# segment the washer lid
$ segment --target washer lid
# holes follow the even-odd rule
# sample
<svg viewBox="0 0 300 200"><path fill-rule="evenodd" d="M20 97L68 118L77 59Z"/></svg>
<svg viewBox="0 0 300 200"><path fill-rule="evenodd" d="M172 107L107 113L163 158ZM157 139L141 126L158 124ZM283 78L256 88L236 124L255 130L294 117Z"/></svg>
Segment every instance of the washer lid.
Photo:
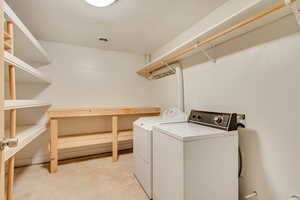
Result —
<svg viewBox="0 0 300 200"><path fill-rule="evenodd" d="M173 118L167 118L159 116L154 116L156 117L144 117L140 118L134 122L134 125L141 127L142 127L148 130L152 130L153 128L153 126L163 123L183 122L186 122L186 118L177 118L171 119Z"/></svg>
<svg viewBox="0 0 300 200"><path fill-rule="evenodd" d="M180 123L176 123L160 124L153 127L154 130L168 135L180 140L184 141L188 141L215 137L224 136L231 136L236 133L238 132L236 131L227 131L219 129L209 127L193 123L186 122L182 122Z"/></svg>

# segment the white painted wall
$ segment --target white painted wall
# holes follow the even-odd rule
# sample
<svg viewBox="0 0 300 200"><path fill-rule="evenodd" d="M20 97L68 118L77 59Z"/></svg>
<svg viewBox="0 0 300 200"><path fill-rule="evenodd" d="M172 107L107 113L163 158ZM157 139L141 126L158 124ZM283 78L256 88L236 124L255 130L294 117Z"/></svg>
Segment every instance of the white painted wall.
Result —
<svg viewBox="0 0 300 200"><path fill-rule="evenodd" d="M50 76L53 82L49 87L41 93L37 95L37 98L51 101L54 107L58 108L61 107L65 108L68 107L100 106L104 107L115 106L147 106L151 102L151 98L149 91L151 84L136 74L136 70L144 63L144 57L132 54L113 51L107 51L96 49L49 42L41 42L49 54L52 62L49 66L40 68L42 72Z"/></svg>
<svg viewBox="0 0 300 200"><path fill-rule="evenodd" d="M48 86L40 85L18 84L18 99L30 99L34 98L48 101L53 104L52 108L68 108L91 107L116 107L125 106L132 107L153 106L151 91L151 83L136 74L137 68L144 63L144 57L142 56L121 52L109 51L50 42L42 42L42 44L48 52L52 62L49 66L38 68L47 75L52 78L52 84ZM61 134L70 134L102 131L111 130L111 119L106 117L102 118L98 117L92 118L80 118L73 120L62 120L59 127ZM49 134L46 133L35 141L21 152L17 154L17 165L42 162L49 159L47 144ZM60 152L60 158L64 158L97 153L111 150L110 145L98 145L85 148L71 149ZM32 118L24 117L29 115L30 110L18 111L19 123L25 124L32 123ZM122 122L133 121L136 117L121 118L120 129L127 129L131 127ZM132 144L127 143L122 146L127 147ZM39 113L43 114L42 109Z"/></svg>
<svg viewBox="0 0 300 200"><path fill-rule="evenodd" d="M286 200L291 194L300 195L300 158L300 138L298 122L300 96L298 88L300 84L300 63L299 59L300 45L300 30L297 26L294 18L290 16L278 22L231 41L215 49L217 57L217 64L208 62L206 58L199 54L183 62L184 67L185 93L185 100L187 109L194 108L204 110L245 113L247 118L247 129L240 132L240 144L242 149L244 166L243 176L240 180L240 192L242 196L256 190L258 194L257 200ZM176 85L175 76L159 80L154 84L155 90L163 107L176 104L176 91ZM175 40L165 46L171 48L177 44Z"/></svg>

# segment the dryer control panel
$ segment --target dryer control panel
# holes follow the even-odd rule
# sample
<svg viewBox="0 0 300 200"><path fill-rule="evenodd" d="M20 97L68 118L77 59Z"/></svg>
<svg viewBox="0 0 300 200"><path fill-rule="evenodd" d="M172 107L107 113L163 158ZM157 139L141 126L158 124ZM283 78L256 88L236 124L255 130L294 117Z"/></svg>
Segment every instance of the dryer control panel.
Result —
<svg viewBox="0 0 300 200"><path fill-rule="evenodd" d="M235 113L226 113L212 112L206 111L192 110L189 116L188 122L195 123L220 129L229 131L236 130L237 130L237 114Z"/></svg>

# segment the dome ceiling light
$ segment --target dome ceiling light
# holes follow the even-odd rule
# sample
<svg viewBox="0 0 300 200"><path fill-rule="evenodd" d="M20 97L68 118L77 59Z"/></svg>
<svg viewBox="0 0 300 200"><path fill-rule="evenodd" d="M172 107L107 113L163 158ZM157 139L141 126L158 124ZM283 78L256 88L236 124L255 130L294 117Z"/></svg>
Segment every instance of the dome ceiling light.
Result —
<svg viewBox="0 0 300 200"><path fill-rule="evenodd" d="M116 0L85 0L87 3L93 6L98 7L106 7L113 4Z"/></svg>

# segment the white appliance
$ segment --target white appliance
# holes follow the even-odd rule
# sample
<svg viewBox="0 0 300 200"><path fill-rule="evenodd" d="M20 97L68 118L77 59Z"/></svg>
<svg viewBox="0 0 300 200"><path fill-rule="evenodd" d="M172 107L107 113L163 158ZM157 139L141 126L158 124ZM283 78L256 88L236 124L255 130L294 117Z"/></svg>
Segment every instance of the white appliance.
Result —
<svg viewBox="0 0 300 200"><path fill-rule="evenodd" d="M238 200L238 140L236 114L218 113L197 111L193 110L187 122L163 124L156 125L153 129L153 200Z"/></svg>
<svg viewBox="0 0 300 200"><path fill-rule="evenodd" d="M170 109L165 111L162 116L156 117L146 117L140 118L134 122L133 128L134 138L133 143L134 165L134 173L137 179L151 200L152 198L153 184L152 177L153 173L152 172L152 130L153 126L163 123L177 122L181 122L186 121L186 117L184 113L183 113L177 109Z"/></svg>

